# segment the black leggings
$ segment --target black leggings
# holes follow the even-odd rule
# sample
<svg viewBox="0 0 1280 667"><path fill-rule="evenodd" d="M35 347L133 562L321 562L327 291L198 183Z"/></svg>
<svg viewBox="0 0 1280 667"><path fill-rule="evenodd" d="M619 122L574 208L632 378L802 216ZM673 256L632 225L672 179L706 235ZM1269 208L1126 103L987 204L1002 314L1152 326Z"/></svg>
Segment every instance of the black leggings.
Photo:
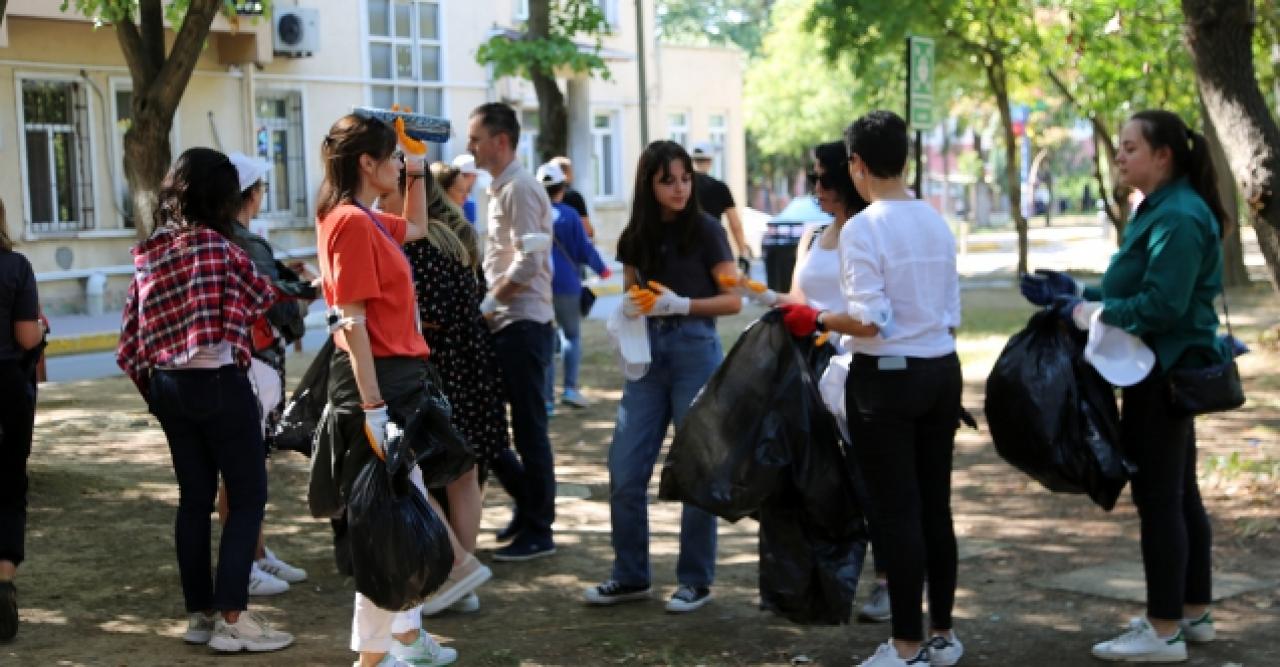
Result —
<svg viewBox="0 0 1280 667"><path fill-rule="evenodd" d="M957 548L950 506L952 456L960 406L962 383L959 359L954 354L932 359L907 358L907 369L880 370L877 357L855 355L846 385L846 404L854 453L865 479L870 502L868 515L875 528L874 546L886 567L891 604L893 639L916 641L924 640L920 599L927 569L930 623L934 630L951 630L957 572Z"/></svg>
<svg viewBox="0 0 1280 667"><path fill-rule="evenodd" d="M31 450L35 408L35 381L24 371L17 360L0 360L0 390L5 398L0 401L0 560L21 564L25 557L24 540L27 511L27 494L28 488L27 463Z"/></svg>
<svg viewBox="0 0 1280 667"><path fill-rule="evenodd" d="M1141 520L1141 545L1147 585L1148 617L1164 620L1182 619L1184 604L1205 605L1211 602L1211 526L1200 496L1196 475L1196 450L1193 418L1173 414L1165 375L1157 371L1142 382L1124 390L1121 423L1124 455L1138 468L1131 481L1131 492Z"/></svg>

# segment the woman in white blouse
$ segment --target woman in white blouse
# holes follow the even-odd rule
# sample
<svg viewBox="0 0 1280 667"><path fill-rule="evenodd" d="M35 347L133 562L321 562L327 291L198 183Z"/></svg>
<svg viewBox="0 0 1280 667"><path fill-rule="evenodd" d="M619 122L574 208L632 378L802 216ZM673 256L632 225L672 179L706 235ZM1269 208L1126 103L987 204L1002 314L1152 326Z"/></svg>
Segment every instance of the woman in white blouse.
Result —
<svg viewBox="0 0 1280 667"><path fill-rule="evenodd" d="M783 304L784 319L793 335L804 336L827 330L843 334L854 355L846 388L846 403L854 454L866 480L870 498L869 517L876 528L876 547L886 564L892 612L892 637L861 665L865 667L898 667L912 664L955 665L964 651L951 626L957 573L956 543L950 507L950 483L954 438L959 416L962 379L953 333L960 320L959 288L955 262L955 241L946 223L928 203L915 199L906 189L904 177L908 143L905 121L890 111L873 111L854 122L845 132L850 175L860 195L872 203L846 223L838 236L843 300L839 309L822 311L803 304ZM930 632L926 643L919 602L927 572Z"/></svg>

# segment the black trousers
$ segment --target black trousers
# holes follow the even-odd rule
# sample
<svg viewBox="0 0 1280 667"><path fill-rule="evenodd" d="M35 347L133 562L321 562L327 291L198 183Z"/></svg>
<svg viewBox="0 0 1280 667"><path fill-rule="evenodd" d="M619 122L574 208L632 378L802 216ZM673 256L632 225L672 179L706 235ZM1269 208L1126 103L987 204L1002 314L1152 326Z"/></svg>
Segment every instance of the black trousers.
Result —
<svg viewBox="0 0 1280 667"><path fill-rule="evenodd" d="M960 363L955 354L930 359L906 358L905 368L894 369L903 358L884 358L855 354L846 386L846 405L854 455L864 476L869 502L868 515L875 530L876 559L886 565L892 612L892 637L906 641L923 641L924 635L920 603L926 572L928 576L929 613L932 629L951 630L957 572L957 547L950 506L952 460L962 387Z"/></svg>
<svg viewBox="0 0 1280 667"><path fill-rule="evenodd" d="M1200 495L1196 475L1196 449L1193 417L1174 414L1165 375L1157 370L1139 384L1124 389L1121 419L1122 440L1125 457L1137 467L1131 479L1131 492L1141 520L1141 547L1147 583L1148 617L1165 620L1181 619L1183 604L1203 605L1211 602L1211 526Z"/></svg>
<svg viewBox="0 0 1280 667"><path fill-rule="evenodd" d="M25 372L17 360L0 360L0 393L5 397L0 402L0 560L21 564L25 557L24 540L27 511L27 495L28 489L27 462L31 451L36 395L34 379Z"/></svg>

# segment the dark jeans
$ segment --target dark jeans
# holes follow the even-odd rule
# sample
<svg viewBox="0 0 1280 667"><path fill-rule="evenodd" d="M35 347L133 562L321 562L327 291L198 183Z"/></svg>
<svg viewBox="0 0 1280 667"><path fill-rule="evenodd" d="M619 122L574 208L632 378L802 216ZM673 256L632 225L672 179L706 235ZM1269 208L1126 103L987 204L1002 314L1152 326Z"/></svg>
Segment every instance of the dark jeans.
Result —
<svg viewBox="0 0 1280 667"><path fill-rule="evenodd" d="M924 639L920 601L927 571L930 624L936 630L951 630L957 572L957 549L950 506L953 446L960 408L962 381L959 359L952 354L934 359L907 358L907 367L900 370L880 369L877 356L855 355L846 385L846 404L854 455L862 471L870 502L868 516L875 529L874 550L886 569L891 602L893 638L911 642Z"/></svg>
<svg viewBox="0 0 1280 667"><path fill-rule="evenodd" d="M1184 604L1203 605L1211 602L1211 526L1200 496L1196 475L1196 450L1193 418L1185 416L1175 416L1172 411L1166 376L1157 371L1142 382L1123 390L1121 425L1124 454L1137 468L1131 479L1131 492L1141 520L1141 546L1146 576L1148 617L1173 621L1182 618Z"/></svg>
<svg viewBox="0 0 1280 667"><path fill-rule="evenodd" d="M179 569L187 612L210 610L231 611L247 609L249 576L267 498L265 455L258 403L244 370L231 365L217 369L154 372L151 382L150 409L159 420L167 438L180 494L175 530ZM222 531L215 579L211 579L210 527L219 474L226 483L229 513Z"/></svg>
<svg viewBox="0 0 1280 667"><path fill-rule="evenodd" d="M25 557L24 540L27 511L27 494L28 488L27 463L31 450L35 408L35 386L32 379L22 369L17 360L2 360L0 364L0 390L5 398L0 401L0 560L21 564Z"/></svg>
<svg viewBox="0 0 1280 667"><path fill-rule="evenodd" d="M506 397L510 409L514 446L519 458L509 449L504 450L493 463L494 474L515 499L517 518L521 526L521 538L544 540L551 538L555 511L555 483L553 455L548 435L548 419L546 403L552 399L544 394L548 369L551 365L554 329L552 324L518 320L496 332L494 337L499 365L503 374Z"/></svg>

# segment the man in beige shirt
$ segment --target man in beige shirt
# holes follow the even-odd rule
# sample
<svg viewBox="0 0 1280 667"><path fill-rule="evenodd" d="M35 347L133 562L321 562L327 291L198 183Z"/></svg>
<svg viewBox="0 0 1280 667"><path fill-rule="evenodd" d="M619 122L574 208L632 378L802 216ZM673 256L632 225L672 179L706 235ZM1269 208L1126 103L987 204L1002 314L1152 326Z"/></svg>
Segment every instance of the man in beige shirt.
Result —
<svg viewBox="0 0 1280 667"><path fill-rule="evenodd" d="M554 520L555 481L553 457L548 435L545 381L552 360L553 324L550 251L553 228L551 204L543 188L515 157L520 131L514 109L502 103L488 103L474 109L468 121L468 151L475 156L476 166L495 175L489 193L487 237L483 267L490 290L480 305L493 331L511 417L514 444L520 458L507 449L493 463L494 474L515 500L515 511L511 524L499 534L499 539L513 539L512 543L494 552L494 561L524 561L555 553L551 526Z"/></svg>

